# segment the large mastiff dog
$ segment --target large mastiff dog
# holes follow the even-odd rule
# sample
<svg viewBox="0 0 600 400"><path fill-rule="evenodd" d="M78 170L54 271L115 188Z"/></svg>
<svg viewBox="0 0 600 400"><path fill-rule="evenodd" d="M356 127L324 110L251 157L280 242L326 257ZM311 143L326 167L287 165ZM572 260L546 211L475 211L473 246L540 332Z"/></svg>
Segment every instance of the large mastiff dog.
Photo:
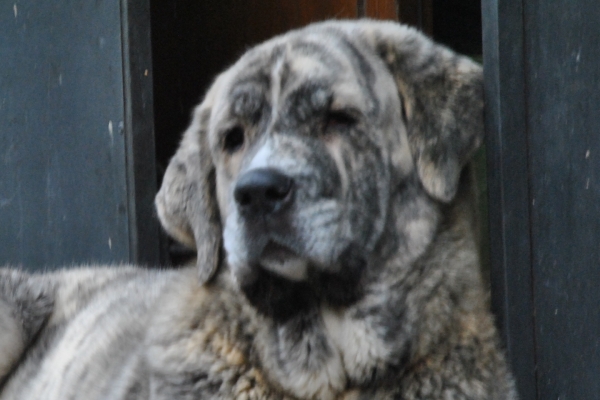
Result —
<svg viewBox="0 0 600 400"><path fill-rule="evenodd" d="M197 249L197 267L159 272L130 267L86 268L38 275L5 269L0 277L0 353L1 399L347 399L516 399L514 385L501 351L479 272L474 197L469 161L482 140L482 75L480 66L434 43L416 31L391 22L324 22L275 38L249 51L234 65L218 77L199 106L168 169L155 204L164 227L173 237Z"/></svg>

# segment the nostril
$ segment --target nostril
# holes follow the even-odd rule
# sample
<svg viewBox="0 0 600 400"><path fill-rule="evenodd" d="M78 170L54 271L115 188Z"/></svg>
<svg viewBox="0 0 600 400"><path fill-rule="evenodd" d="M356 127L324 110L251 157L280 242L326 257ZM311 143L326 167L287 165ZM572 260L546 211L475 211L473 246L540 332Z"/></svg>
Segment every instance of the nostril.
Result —
<svg viewBox="0 0 600 400"><path fill-rule="evenodd" d="M284 186L277 186L268 188L265 192L265 196L267 200L276 201L284 199L288 194L292 185L289 183Z"/></svg>
<svg viewBox="0 0 600 400"><path fill-rule="evenodd" d="M250 194L246 192L240 191L236 191L236 193L235 198L239 205L243 206L247 206L251 204L252 200L252 198Z"/></svg>

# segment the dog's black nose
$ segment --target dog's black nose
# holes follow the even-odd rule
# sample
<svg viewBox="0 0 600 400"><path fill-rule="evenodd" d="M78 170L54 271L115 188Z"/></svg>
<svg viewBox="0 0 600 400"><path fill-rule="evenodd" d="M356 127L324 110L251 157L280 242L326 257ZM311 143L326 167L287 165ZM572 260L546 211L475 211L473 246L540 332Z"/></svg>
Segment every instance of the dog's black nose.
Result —
<svg viewBox="0 0 600 400"><path fill-rule="evenodd" d="M251 215L262 216L279 211L286 205L290 203L291 198L293 194L293 188L294 184L293 179L273 169L267 168L262 168L249 171L240 177L236 185L234 191L234 197L241 214L247 216Z"/></svg>

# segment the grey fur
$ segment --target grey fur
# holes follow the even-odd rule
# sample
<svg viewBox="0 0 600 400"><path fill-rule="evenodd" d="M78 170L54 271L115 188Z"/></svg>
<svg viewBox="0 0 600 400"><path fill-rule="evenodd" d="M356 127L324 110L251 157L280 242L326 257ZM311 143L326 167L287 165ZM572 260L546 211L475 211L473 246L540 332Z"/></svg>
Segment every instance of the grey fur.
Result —
<svg viewBox="0 0 600 400"><path fill-rule="evenodd" d="M197 267L174 271L147 271L131 267L91 268L35 275L5 269L0 277L0 375L4 380L0 399L339 399L517 399L513 382L501 351L479 272L474 192L469 160L483 138L481 67L436 44L414 30L396 23L367 21L322 22L275 38L250 50L238 62L218 77L198 109L167 171L156 204L162 224L172 236L198 250ZM233 193L248 176L274 171L290 183L276 207L265 213L243 211L243 201Z"/></svg>

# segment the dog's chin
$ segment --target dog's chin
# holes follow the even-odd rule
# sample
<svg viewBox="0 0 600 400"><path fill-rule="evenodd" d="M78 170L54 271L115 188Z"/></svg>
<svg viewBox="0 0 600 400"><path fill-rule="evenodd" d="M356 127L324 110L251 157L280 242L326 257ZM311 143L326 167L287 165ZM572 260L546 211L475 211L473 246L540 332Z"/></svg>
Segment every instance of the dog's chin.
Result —
<svg viewBox="0 0 600 400"><path fill-rule="evenodd" d="M307 279L308 271L308 264L307 260L303 258L288 248L279 244L270 241L265 247L259 258L258 263L261 267L268 271L272 272L286 279L293 281L303 281Z"/></svg>
<svg viewBox="0 0 600 400"><path fill-rule="evenodd" d="M241 286L251 284L261 277L261 270L281 279L292 282L299 282L306 281L308 277L309 263L308 259L300 255L288 247L269 240L254 257L248 257L247 253L242 257L236 257L235 254L228 254L228 261L235 281Z"/></svg>
<svg viewBox="0 0 600 400"><path fill-rule="evenodd" d="M361 254L357 246L350 246L342 253L339 263L344 269L327 270L320 268L299 256L287 247L269 242L256 262L250 262L238 265L232 270L237 283L249 302L255 307L258 312L280 323L287 321L296 316L313 312L323 301L334 307L346 307L358 301L364 294L362 284L367 261Z"/></svg>

